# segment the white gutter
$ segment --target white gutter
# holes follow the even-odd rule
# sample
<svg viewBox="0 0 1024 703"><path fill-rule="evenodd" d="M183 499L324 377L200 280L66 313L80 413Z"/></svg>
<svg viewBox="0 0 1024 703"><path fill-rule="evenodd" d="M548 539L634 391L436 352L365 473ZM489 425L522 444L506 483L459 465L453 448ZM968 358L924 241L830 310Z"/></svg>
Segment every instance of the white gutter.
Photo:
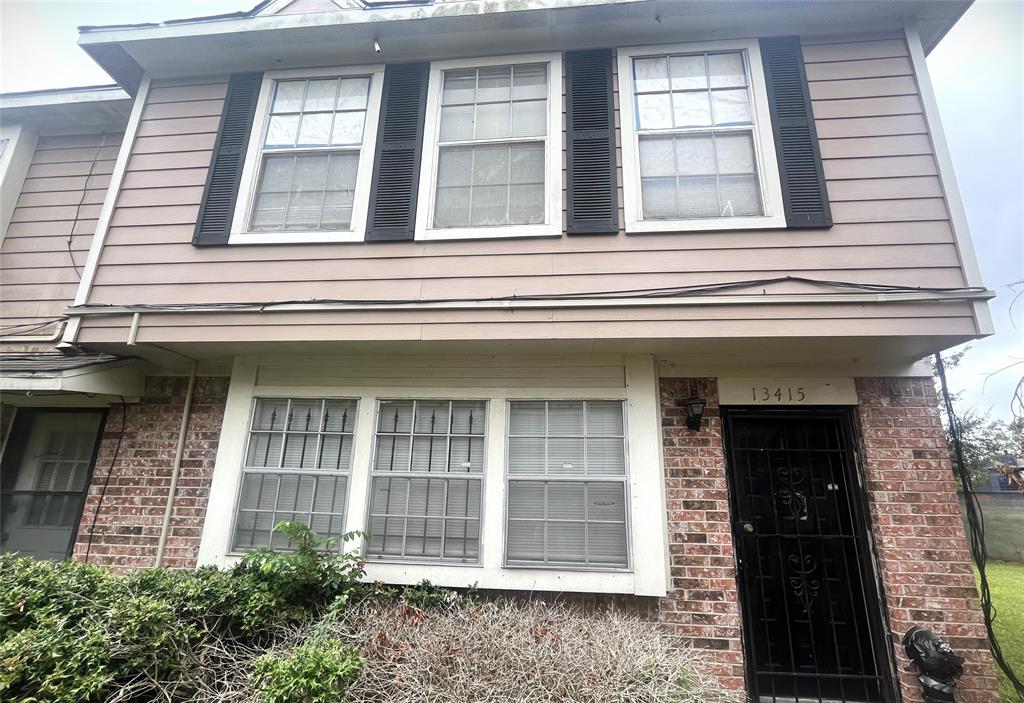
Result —
<svg viewBox="0 0 1024 703"><path fill-rule="evenodd" d="M340 311L380 311L458 309L466 310L489 309L544 309L618 307L651 307L804 304L869 304L915 302L940 302L986 300L996 297L990 289L951 293L930 292L799 294L759 294L662 297L529 299L445 301L375 302L370 303L336 302L243 303L236 305L172 305L72 307L65 309L65 314L74 318L130 314L209 314Z"/></svg>
<svg viewBox="0 0 1024 703"><path fill-rule="evenodd" d="M193 361L188 383L181 419L172 469L171 481L165 507L157 549L154 566L159 568L162 564L173 510L173 503L180 474L187 428L195 386L198 362Z"/></svg>

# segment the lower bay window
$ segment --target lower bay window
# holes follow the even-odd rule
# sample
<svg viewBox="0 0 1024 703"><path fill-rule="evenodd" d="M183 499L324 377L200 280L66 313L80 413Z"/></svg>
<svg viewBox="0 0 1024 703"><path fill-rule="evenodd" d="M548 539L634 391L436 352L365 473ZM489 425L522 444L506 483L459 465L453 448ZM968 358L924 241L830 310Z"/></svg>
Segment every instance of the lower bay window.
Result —
<svg viewBox="0 0 1024 703"><path fill-rule="evenodd" d="M227 565L254 547L291 548L287 536L273 531L274 524L287 520L308 524L319 536L337 540L347 533L358 533L336 549L362 553L369 578L392 583L417 583L425 578L438 585L512 589L659 594L665 592L665 524L653 367L648 384L611 393L571 388L464 388L451 393L396 387L378 393L362 387L295 387L252 385L229 396L199 557L200 564Z"/></svg>

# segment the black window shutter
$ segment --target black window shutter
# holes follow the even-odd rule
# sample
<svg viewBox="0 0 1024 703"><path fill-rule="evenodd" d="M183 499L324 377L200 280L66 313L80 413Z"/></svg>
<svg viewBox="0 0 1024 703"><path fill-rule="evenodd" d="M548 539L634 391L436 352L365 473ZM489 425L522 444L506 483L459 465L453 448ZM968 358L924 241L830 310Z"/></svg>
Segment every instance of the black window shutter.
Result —
<svg viewBox="0 0 1024 703"><path fill-rule="evenodd" d="M429 68L428 63L386 65L382 101L371 187L365 241L395 241L412 240L414 236Z"/></svg>
<svg viewBox="0 0 1024 703"><path fill-rule="evenodd" d="M193 246L227 245L229 239L231 224L241 179L247 147L255 115L257 101L262 83L263 73L239 73L230 77L225 101L203 197L193 238Z"/></svg>
<svg viewBox="0 0 1024 703"><path fill-rule="evenodd" d="M612 51L608 49L569 52L565 53L567 122L566 127L567 149L567 234L583 234L618 233L618 208L612 74Z"/></svg>
<svg viewBox="0 0 1024 703"><path fill-rule="evenodd" d="M833 225L799 37L787 36L759 39L767 86L767 92L781 181L787 226L791 228L827 228Z"/></svg>

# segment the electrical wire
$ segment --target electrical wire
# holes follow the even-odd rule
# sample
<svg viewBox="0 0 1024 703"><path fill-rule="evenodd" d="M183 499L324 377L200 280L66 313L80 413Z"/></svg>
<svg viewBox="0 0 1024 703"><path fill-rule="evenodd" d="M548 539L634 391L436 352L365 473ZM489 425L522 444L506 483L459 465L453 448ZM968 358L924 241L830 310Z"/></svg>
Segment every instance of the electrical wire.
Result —
<svg viewBox="0 0 1024 703"><path fill-rule="evenodd" d="M943 404L948 419L953 456L953 468L961 483L964 491L970 552L979 574L981 605L990 648L994 660L1014 688L1021 701L1024 701L1024 685L1005 658L993 627L997 614L997 609L993 603L986 570L988 556L985 540L985 531L983 515L973 485L972 479L964 461L961 423L955 413L947 385L944 365L940 353L935 353L935 367L940 383Z"/></svg>
<svg viewBox="0 0 1024 703"><path fill-rule="evenodd" d="M108 488L111 477L114 471L121 446L126 427L127 407L125 396L121 395L120 398L122 413L120 430L113 454L107 471L104 480L96 507L93 513L86 546L83 562L88 563L92 545L96 523L99 514Z"/></svg>
<svg viewBox="0 0 1024 703"><path fill-rule="evenodd" d="M89 304L73 306L76 310L100 310L106 308L118 308L128 311L189 311L199 308L233 310L257 308L261 311L281 306L308 304L385 305L530 301L552 301L582 299L614 300L621 298L677 298L761 287L782 283L801 283L844 290L883 293L929 293L955 295L960 294L966 295L985 292L985 287L929 287L863 283L818 279L796 276L779 277L673 287L646 288L609 291L497 296L486 298L467 297L418 299L332 299L322 298L299 300L165 304Z"/></svg>
<svg viewBox="0 0 1024 703"><path fill-rule="evenodd" d="M67 241L66 240L67 251L73 268L79 281L82 281L82 275L75 260L72 247L76 228L80 218L81 209L88 194L89 190L89 182L94 174L94 170L106 145L107 132L103 131L100 135L100 142L90 164L83 187L81 196L76 206L75 213Z"/></svg>

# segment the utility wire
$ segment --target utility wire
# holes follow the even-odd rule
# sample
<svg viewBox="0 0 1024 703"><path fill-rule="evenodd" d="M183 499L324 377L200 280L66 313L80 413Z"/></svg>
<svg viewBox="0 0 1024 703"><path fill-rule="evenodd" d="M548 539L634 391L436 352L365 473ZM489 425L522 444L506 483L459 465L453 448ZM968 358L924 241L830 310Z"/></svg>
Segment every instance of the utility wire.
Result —
<svg viewBox="0 0 1024 703"><path fill-rule="evenodd" d="M935 367L940 383L943 404L948 419L953 456L953 468L963 487L968 528L969 545L972 557L979 573L981 605L991 652L996 663L1013 686L1020 700L1024 702L1024 685L1005 658L993 628L993 624L997 616L997 610L992 601L990 586L986 572L986 567L988 556L985 540L984 518L974 489L972 480L964 460L961 422L955 413L947 385L944 365L940 353L935 353Z"/></svg>
<svg viewBox="0 0 1024 703"><path fill-rule="evenodd" d="M88 563L94 536L96 522L102 506L112 475L114 471L121 446L126 427L127 405L125 397L121 394L120 399L122 413L120 430L113 454L111 458L98 501L92 516L91 524L87 538L86 550L83 559L83 563Z"/></svg>
<svg viewBox="0 0 1024 703"><path fill-rule="evenodd" d="M89 182L94 174L94 170L99 160L103 150L106 146L107 132L103 131L100 135L100 142L90 164L83 186L82 193L76 206L75 213L68 238L66 242L67 250L71 264L79 281L82 279L82 274L75 260L72 247L75 234L75 230L79 222L81 210L89 191Z"/></svg>
<svg viewBox="0 0 1024 703"><path fill-rule="evenodd" d="M850 282L792 276L673 287L647 288L609 291L497 296L485 298L472 297L415 299L326 299L284 300L229 303L225 302L204 303L119 305L115 304L87 304L72 307L81 310L100 310L106 308L119 308L129 311L186 311L202 308L236 310L255 308L270 310L279 306L324 303L354 305L399 305L403 304L538 301L552 301L582 299L615 300L621 298L678 298L767 286L780 283L802 283L841 290L883 293L930 293L956 295L984 292L984 287L928 287Z"/></svg>

